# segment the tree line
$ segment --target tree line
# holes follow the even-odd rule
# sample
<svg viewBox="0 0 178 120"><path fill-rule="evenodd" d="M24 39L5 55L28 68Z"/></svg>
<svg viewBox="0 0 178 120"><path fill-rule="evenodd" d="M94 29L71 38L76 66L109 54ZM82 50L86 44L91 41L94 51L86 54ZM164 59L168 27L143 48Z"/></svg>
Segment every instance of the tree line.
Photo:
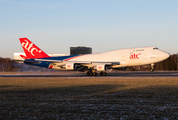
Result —
<svg viewBox="0 0 178 120"><path fill-rule="evenodd" d="M177 71L178 69L178 54L172 54L174 55L169 55L171 56L167 59L161 62L157 63L156 63L154 68L156 69L154 70L164 70L173 71Z"/></svg>
<svg viewBox="0 0 178 120"><path fill-rule="evenodd" d="M15 67L14 65L15 61L10 59L11 58L1 58L0 56L0 70L1 72L8 71L12 71L16 68Z"/></svg>
<svg viewBox="0 0 178 120"><path fill-rule="evenodd" d="M20 71L18 72L23 71L46 71L46 69L44 68L33 66L27 65L22 62L16 61L9 58L4 58L0 57L0 72L5 72L16 71Z"/></svg>
<svg viewBox="0 0 178 120"><path fill-rule="evenodd" d="M24 63L19 63L14 60L13 60L9 58L4 58L0 57L0 72L9 71L26 71L35 70L33 71L41 70L45 71L46 69L34 66L25 65ZM171 56L167 59L161 62L155 64L154 66L154 70L157 71L177 71L178 69L178 54L172 54L174 55L169 55ZM144 66L128 67L127 71L128 70L135 71L137 70L142 71L149 71L151 69L151 65L144 65Z"/></svg>
<svg viewBox="0 0 178 120"><path fill-rule="evenodd" d="M178 54L172 54L174 55L170 55L170 57L165 60L154 64L154 70L157 71L177 71L178 69ZM151 67L151 65L145 65L141 66L129 67L128 70L133 71L150 71Z"/></svg>

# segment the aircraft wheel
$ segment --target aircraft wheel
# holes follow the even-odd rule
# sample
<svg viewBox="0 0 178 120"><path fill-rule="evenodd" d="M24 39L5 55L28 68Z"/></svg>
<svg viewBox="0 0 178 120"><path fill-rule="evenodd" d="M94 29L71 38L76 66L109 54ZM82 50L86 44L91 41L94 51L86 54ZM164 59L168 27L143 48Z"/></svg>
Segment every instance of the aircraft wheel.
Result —
<svg viewBox="0 0 178 120"><path fill-rule="evenodd" d="M107 75L106 74L106 72L103 72L103 76Z"/></svg>
<svg viewBox="0 0 178 120"><path fill-rule="evenodd" d="M108 73L104 72L100 72L101 77L102 76L104 76Z"/></svg>
<svg viewBox="0 0 178 120"><path fill-rule="evenodd" d="M106 74L106 72L103 72L104 77Z"/></svg>
<svg viewBox="0 0 178 120"><path fill-rule="evenodd" d="M91 72L88 74L91 76L94 74Z"/></svg>
<svg viewBox="0 0 178 120"><path fill-rule="evenodd" d="M90 74L90 72L87 72L87 76L91 75Z"/></svg>
<svg viewBox="0 0 178 120"><path fill-rule="evenodd" d="M87 74L89 76L96 76L98 74L95 72L88 71Z"/></svg>
<svg viewBox="0 0 178 120"><path fill-rule="evenodd" d="M103 74L103 72L100 72L101 77Z"/></svg>

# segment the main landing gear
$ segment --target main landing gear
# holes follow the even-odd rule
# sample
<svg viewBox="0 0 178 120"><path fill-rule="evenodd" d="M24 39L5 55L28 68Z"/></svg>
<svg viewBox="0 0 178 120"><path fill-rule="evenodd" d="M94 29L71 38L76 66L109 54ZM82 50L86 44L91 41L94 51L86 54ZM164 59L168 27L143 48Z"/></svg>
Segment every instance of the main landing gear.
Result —
<svg viewBox="0 0 178 120"><path fill-rule="evenodd" d="M87 73L88 76L96 76L97 74L95 70L89 70ZM105 76L107 73L102 71L100 73L101 76Z"/></svg>
<svg viewBox="0 0 178 120"><path fill-rule="evenodd" d="M154 72L154 64L151 64L151 72Z"/></svg>
<svg viewBox="0 0 178 120"><path fill-rule="evenodd" d="M87 74L89 76L96 76L98 74L95 72L88 71Z"/></svg>
<svg viewBox="0 0 178 120"><path fill-rule="evenodd" d="M102 76L105 76L107 73L102 71L103 72L100 72L101 77Z"/></svg>

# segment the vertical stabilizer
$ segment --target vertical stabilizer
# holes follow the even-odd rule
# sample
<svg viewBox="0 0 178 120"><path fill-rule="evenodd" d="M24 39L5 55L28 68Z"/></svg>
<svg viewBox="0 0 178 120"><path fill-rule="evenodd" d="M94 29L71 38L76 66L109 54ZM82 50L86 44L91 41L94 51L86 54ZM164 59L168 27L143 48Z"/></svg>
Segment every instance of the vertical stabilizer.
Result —
<svg viewBox="0 0 178 120"><path fill-rule="evenodd" d="M20 41L24 51L26 55L26 58L25 59L29 58L28 59L30 58L32 59L39 58L43 58L50 57L38 47L28 39L26 38L19 38Z"/></svg>

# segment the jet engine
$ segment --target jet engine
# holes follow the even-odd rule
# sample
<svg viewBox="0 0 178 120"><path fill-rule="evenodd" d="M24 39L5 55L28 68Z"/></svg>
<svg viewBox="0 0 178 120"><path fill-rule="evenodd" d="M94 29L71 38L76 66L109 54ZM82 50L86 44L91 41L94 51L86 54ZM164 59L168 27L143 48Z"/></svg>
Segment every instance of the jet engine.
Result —
<svg viewBox="0 0 178 120"><path fill-rule="evenodd" d="M98 65L94 68L98 71L105 71L106 69L106 65L105 64L103 65Z"/></svg>
<svg viewBox="0 0 178 120"><path fill-rule="evenodd" d="M65 68L67 70L74 70L74 64L72 63L68 64L66 64L62 67Z"/></svg>
<svg viewBox="0 0 178 120"><path fill-rule="evenodd" d="M53 64L53 63L49 65L49 68L61 70L74 70L74 64L73 63L67 64L62 64L64 65L58 64Z"/></svg>

